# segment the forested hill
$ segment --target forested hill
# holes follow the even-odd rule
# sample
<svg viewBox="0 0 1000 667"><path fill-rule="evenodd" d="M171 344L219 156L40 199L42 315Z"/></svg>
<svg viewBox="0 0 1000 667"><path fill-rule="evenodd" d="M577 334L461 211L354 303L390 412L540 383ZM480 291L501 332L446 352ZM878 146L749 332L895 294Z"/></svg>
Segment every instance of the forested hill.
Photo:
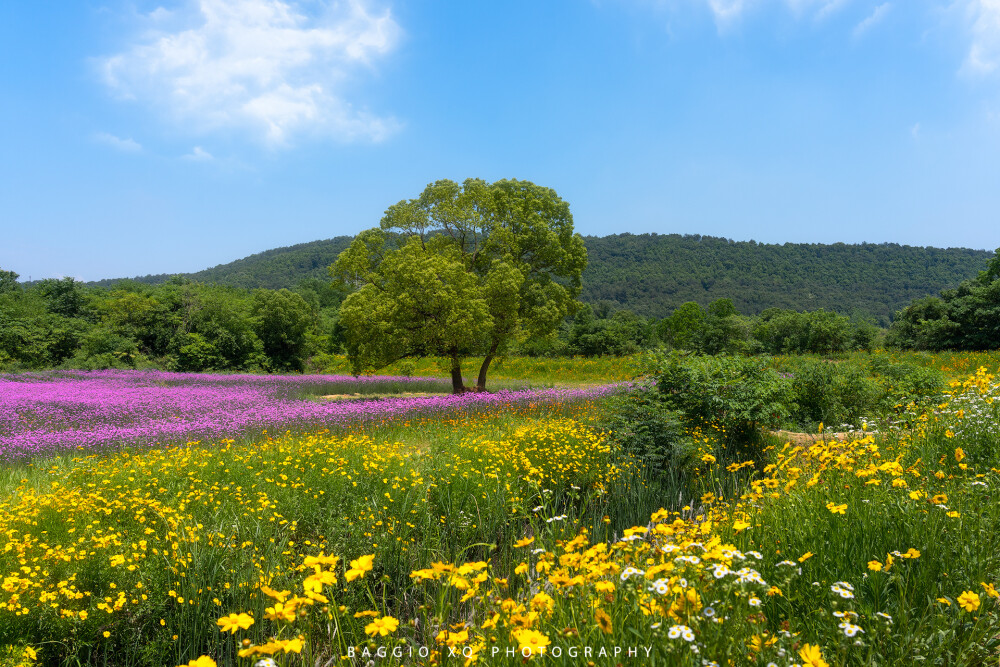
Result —
<svg viewBox="0 0 1000 667"><path fill-rule="evenodd" d="M272 249L231 262L193 273L177 274L198 282L215 283L237 287L277 289L295 287L301 280L313 278L330 281L327 268L354 239L350 235ZM174 274L159 274L133 278L138 282L153 284L167 282ZM120 279L104 279L90 284L100 286L109 286Z"/></svg>
<svg viewBox="0 0 1000 667"><path fill-rule="evenodd" d="M694 301L704 305L720 297L731 298L739 311L753 315L771 306L801 310L824 309L871 315L883 323L913 300L953 287L983 271L993 253L981 250L914 247L895 244L764 244L697 235L621 234L604 237L585 237L590 262L584 274L583 300L592 303L604 302L648 316L663 317L683 302ZM328 279L326 268L352 240L346 236L270 250L185 276L194 280L244 287L290 288L307 278ZM170 279L169 274L137 278L139 282L158 283ZM106 280L96 284L107 285L114 281Z"/></svg>
<svg viewBox="0 0 1000 667"><path fill-rule="evenodd" d="M913 300L954 287L984 270L993 253L981 250L903 246L896 244L765 244L694 235L641 235L623 234L604 237L586 237L589 264L584 276L583 299L588 302L608 301L623 304L638 314L661 317L683 302L694 301L704 306L718 297L730 298L741 313L754 315L769 307L803 310L827 309L849 314L855 312L873 316L883 323Z"/></svg>

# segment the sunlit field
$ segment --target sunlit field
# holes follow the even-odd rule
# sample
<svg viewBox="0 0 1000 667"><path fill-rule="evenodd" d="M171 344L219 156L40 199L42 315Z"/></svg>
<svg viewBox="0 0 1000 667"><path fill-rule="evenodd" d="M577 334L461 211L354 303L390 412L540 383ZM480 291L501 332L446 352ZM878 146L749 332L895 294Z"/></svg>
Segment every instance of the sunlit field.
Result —
<svg viewBox="0 0 1000 667"><path fill-rule="evenodd" d="M0 556L0 664L263 665L500 664L824 665L995 664L1000 658L999 550L1000 382L988 357L955 354L917 361L955 378L943 393L915 402L838 440L820 432L797 444L769 435L750 450L727 447L726 434L707 426L693 435L684 484L667 487L639 459L618 449L607 416L638 371L636 360L507 360L499 376L537 387L453 397L415 368L413 378L198 376L151 373L69 373L3 377L0 398L0 527L6 540Z"/></svg>

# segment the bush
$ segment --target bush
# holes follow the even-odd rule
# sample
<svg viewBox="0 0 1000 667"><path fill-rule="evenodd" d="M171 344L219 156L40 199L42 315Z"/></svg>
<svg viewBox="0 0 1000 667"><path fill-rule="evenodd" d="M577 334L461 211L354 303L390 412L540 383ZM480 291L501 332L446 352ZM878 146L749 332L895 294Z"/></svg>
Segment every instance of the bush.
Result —
<svg viewBox="0 0 1000 667"><path fill-rule="evenodd" d="M790 384L768 365L768 357L721 356L717 357L694 355L675 351L668 354L657 353L649 356L646 371L655 382L659 399L666 408L677 411L688 425L695 428L711 427L720 431L724 441L743 443L758 440L762 430L779 426L789 413Z"/></svg>
<svg viewBox="0 0 1000 667"><path fill-rule="evenodd" d="M859 424L863 418L875 416L879 412L884 394L881 385L861 368L854 365L817 360L803 360L794 375L792 382L794 401L791 418L800 427L811 426L819 422L832 425Z"/></svg>
<svg viewBox="0 0 1000 667"><path fill-rule="evenodd" d="M686 468L693 458L694 447L692 440L686 431L681 415L665 406L652 387L635 390L612 400L610 415L604 425L611 432L620 452L635 457L656 477L674 477Z"/></svg>

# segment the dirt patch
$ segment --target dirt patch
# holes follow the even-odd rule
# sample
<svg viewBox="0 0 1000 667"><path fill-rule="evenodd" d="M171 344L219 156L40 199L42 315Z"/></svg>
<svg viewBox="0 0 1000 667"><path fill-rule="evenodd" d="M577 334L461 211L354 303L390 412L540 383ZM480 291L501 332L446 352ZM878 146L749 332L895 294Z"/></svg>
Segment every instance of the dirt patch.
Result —
<svg viewBox="0 0 1000 667"><path fill-rule="evenodd" d="M427 392L403 392L401 393L389 393L383 394L377 393L363 394L359 393L341 394L322 395L320 398L333 401L352 400L378 400L388 398L411 398L437 396L438 394Z"/></svg>
<svg viewBox="0 0 1000 667"><path fill-rule="evenodd" d="M811 443L819 441L827 441L831 440L844 441L849 438L858 437L864 437L864 434L860 434L844 432L811 433L795 432L783 430L770 432L774 435L795 445Z"/></svg>

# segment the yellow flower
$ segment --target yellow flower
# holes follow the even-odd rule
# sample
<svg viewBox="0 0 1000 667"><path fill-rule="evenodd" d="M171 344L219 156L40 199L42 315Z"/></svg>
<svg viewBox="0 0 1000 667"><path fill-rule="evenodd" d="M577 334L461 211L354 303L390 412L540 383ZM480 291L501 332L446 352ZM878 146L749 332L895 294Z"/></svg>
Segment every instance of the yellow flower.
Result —
<svg viewBox="0 0 1000 667"><path fill-rule="evenodd" d="M911 548L901 555L903 558L912 559L919 558L921 554L921 551Z"/></svg>
<svg viewBox="0 0 1000 667"><path fill-rule="evenodd" d="M956 462L961 462L965 457L964 451L960 448L956 448L955 451L955 456Z"/></svg>
<svg viewBox="0 0 1000 667"><path fill-rule="evenodd" d="M191 660L187 665L179 666L180 667L217 667L217 663L211 658L207 656L201 656L195 660Z"/></svg>
<svg viewBox="0 0 1000 667"><path fill-rule="evenodd" d="M957 511L952 510L952 511L947 512L946 515L950 518L958 518L961 514Z"/></svg>
<svg viewBox="0 0 1000 667"><path fill-rule="evenodd" d="M254 623L254 619L247 614L243 613L240 614L232 613L230 615L218 619L217 623L220 627L221 632L229 631L231 634L235 634L239 629L247 629Z"/></svg>
<svg viewBox="0 0 1000 667"><path fill-rule="evenodd" d="M594 587L596 591L606 593L610 593L614 592L615 588L615 584L610 581L600 581L595 583Z"/></svg>
<svg viewBox="0 0 1000 667"><path fill-rule="evenodd" d="M398 627L398 620L390 616L383 616L385 617L375 619L365 627L366 634L373 636L378 635L384 637L395 631Z"/></svg>
<svg viewBox="0 0 1000 667"><path fill-rule="evenodd" d="M554 606L554 598L543 592L539 592L531 599L530 604L533 609L551 611Z"/></svg>
<svg viewBox="0 0 1000 667"><path fill-rule="evenodd" d="M595 611L595 620L598 625L605 634L612 634L613 630L612 621L610 617L603 609L597 608Z"/></svg>
<svg viewBox="0 0 1000 667"><path fill-rule="evenodd" d="M108 631L104 631L103 634L104 638L109 638L111 633Z"/></svg>
<svg viewBox="0 0 1000 667"><path fill-rule="evenodd" d="M995 588L993 584L982 582L982 586L989 597L996 598L1000 597L1000 593Z"/></svg>
<svg viewBox="0 0 1000 667"><path fill-rule="evenodd" d="M818 645L805 644L799 651L799 655L803 662L803 667L829 667L829 665L822 657L821 651Z"/></svg>
<svg viewBox="0 0 1000 667"><path fill-rule="evenodd" d="M830 502L825 506L831 513L836 514L845 514L847 504L835 504Z"/></svg>
<svg viewBox="0 0 1000 667"><path fill-rule="evenodd" d="M373 569L373 564L374 554L370 555L364 555L350 562L351 568L345 574L345 579L349 582L359 578L363 578L365 573Z"/></svg>
<svg viewBox="0 0 1000 667"><path fill-rule="evenodd" d="M266 595L274 599L279 602L284 602L290 594L290 591L276 591L266 586L261 586L260 591Z"/></svg>
<svg viewBox="0 0 1000 667"><path fill-rule="evenodd" d="M744 530L750 527L750 524L742 520L737 519L733 524L733 528L736 533L742 532Z"/></svg>
<svg viewBox="0 0 1000 667"><path fill-rule="evenodd" d="M517 541L514 545L515 548L519 548L530 545L535 541L535 537L527 537Z"/></svg>
<svg viewBox="0 0 1000 667"><path fill-rule="evenodd" d="M701 457L701 459L703 462L711 464L716 462L716 457L710 454L706 454Z"/></svg>
<svg viewBox="0 0 1000 667"><path fill-rule="evenodd" d="M282 620L288 622L292 622L295 618L295 608L291 604L287 605L277 601L274 606L270 607L265 610L265 619L277 621Z"/></svg>
<svg viewBox="0 0 1000 667"><path fill-rule="evenodd" d="M936 494L931 500L932 503L937 504L947 504L948 498L946 494Z"/></svg>
<svg viewBox="0 0 1000 667"><path fill-rule="evenodd" d="M951 606L951 602L946 598L942 597L936 599L936 601L942 604L949 606Z"/></svg>
<svg viewBox="0 0 1000 667"><path fill-rule="evenodd" d="M806 552L806 553L799 557L797 561L801 563L810 558L814 555L812 552Z"/></svg>
<svg viewBox="0 0 1000 667"><path fill-rule="evenodd" d="M882 563L877 560L869 561L867 565L869 570L877 571L881 571L883 567Z"/></svg>
<svg viewBox="0 0 1000 667"><path fill-rule="evenodd" d="M304 647L302 640L298 638L286 641L280 643L282 644L281 649L286 653L294 652L295 653L300 653Z"/></svg>
<svg viewBox="0 0 1000 667"><path fill-rule="evenodd" d="M543 655L550 643L549 639L544 633L529 629L521 629L513 633L514 639L518 642L521 655L525 657L533 657L536 655Z"/></svg>
<svg viewBox="0 0 1000 667"><path fill-rule="evenodd" d="M967 612L972 613L979 609L981 603L980 600L979 595L972 591L965 591L959 596L957 600L960 606L962 606Z"/></svg>

